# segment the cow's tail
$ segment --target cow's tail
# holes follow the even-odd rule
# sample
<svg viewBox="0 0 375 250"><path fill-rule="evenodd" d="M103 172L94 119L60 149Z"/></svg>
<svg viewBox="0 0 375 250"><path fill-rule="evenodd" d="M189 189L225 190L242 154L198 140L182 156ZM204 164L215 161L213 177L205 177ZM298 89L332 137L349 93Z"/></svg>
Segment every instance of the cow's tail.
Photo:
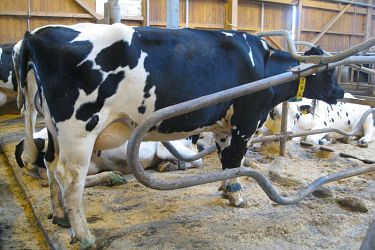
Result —
<svg viewBox="0 0 375 250"><path fill-rule="evenodd" d="M24 147L23 152L21 157L23 162L27 164L33 164L37 160L38 154L38 150L33 139L33 134L35 127L37 112L34 103L35 90L38 86L27 86L35 84L36 85L36 81L33 81L28 84L27 77L29 69L29 65L31 61L31 41L32 33L26 32L21 44L20 44L15 48L15 52L13 57L14 65L18 82L18 104L20 109L22 106L22 112L24 117L25 125L25 136Z"/></svg>

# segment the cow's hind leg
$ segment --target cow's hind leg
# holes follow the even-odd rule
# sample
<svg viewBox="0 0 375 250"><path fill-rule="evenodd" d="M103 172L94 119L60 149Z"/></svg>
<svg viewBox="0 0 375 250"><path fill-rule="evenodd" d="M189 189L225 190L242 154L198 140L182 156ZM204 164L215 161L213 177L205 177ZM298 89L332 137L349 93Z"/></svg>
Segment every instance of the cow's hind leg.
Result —
<svg viewBox="0 0 375 250"><path fill-rule="evenodd" d="M220 160L221 160L223 170L227 169L240 167L240 165L247 148L247 141L237 135L237 134L233 136L233 132L231 136L220 134L215 134L215 139L218 150ZM241 194L241 185L238 178L232 178L227 180L223 181L219 189L223 191L223 195L228 198L230 202L233 206L240 207L247 205Z"/></svg>
<svg viewBox="0 0 375 250"><path fill-rule="evenodd" d="M72 242L79 240L83 249L87 249L95 245L95 237L90 233L84 212L83 205L83 193L85 182L87 171L88 173L89 164L95 140L95 136L83 137L76 136L72 133L63 133L63 131L58 131L65 136L60 138L58 138L60 147L59 158L56 170L56 175L62 191L64 203L72 229Z"/></svg>
<svg viewBox="0 0 375 250"><path fill-rule="evenodd" d="M48 130L48 145L47 150L45 156L45 164L47 168L47 173L49 184L50 190L50 194L52 209L52 218L53 218L52 222L63 227L70 227L70 224L62 202L62 195L60 187L55 177L55 173L58 159L57 155L55 151L56 145L50 132Z"/></svg>

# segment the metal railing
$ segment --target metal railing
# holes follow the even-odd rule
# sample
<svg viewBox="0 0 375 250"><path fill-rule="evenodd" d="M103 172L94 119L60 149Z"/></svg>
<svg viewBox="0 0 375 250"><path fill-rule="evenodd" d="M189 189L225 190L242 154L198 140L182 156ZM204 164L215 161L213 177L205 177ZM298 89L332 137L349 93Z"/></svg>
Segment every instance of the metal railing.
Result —
<svg viewBox="0 0 375 250"><path fill-rule="evenodd" d="M375 166L350 169L340 172L322 177L313 182L293 196L287 198L279 195L268 179L258 172L251 169L242 167L234 169L227 169L220 172L216 172L165 180L156 177L151 174L145 172L138 159L140 143L150 129L156 124L166 119L174 117L219 103L285 83L315 73L344 64L357 63L361 64L366 63L375 63L375 57L354 56L340 61L324 65L309 66L301 71L297 69L274 76L239 86L195 99L158 110L148 116L148 117L143 123L139 124L133 132L128 144L127 152L129 165L136 179L146 186L154 189L163 190L170 190L194 186L218 181L241 176L248 176L255 179L270 199L279 204L287 205L297 203L322 185L330 182L375 170Z"/></svg>

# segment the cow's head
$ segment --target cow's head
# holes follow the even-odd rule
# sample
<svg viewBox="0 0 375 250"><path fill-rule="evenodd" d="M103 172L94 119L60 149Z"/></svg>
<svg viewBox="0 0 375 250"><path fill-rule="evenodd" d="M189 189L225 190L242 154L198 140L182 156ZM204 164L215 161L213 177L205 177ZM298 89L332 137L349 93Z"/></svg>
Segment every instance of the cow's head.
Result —
<svg viewBox="0 0 375 250"><path fill-rule="evenodd" d="M334 73L335 69L329 69L322 72L312 75L306 77L306 83L305 92L304 96L311 99L318 99L326 102L330 104L336 104L338 99L343 98L344 92L340 87L338 83ZM306 55L323 55L323 50L319 47L313 47L304 53Z"/></svg>
<svg viewBox="0 0 375 250"><path fill-rule="evenodd" d="M45 168L44 160L45 150L45 140L40 138L35 138L34 141L36 145L38 151L38 155L36 161L32 164L36 167L41 168ZM24 150L24 139L23 139L16 145L15 152L15 158L18 165L18 166L22 168L25 167L24 163L22 159L22 154Z"/></svg>
<svg viewBox="0 0 375 250"><path fill-rule="evenodd" d="M16 81L13 69L12 54L13 44L6 44L0 46L0 87L5 88L16 90Z"/></svg>

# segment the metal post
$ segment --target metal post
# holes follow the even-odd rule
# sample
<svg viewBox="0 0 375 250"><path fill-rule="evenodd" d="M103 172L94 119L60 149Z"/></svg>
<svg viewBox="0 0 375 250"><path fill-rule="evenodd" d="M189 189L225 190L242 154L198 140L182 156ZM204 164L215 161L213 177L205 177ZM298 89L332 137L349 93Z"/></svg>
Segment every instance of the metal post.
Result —
<svg viewBox="0 0 375 250"><path fill-rule="evenodd" d="M185 5L185 27L188 28L189 26L189 0L186 0Z"/></svg>
<svg viewBox="0 0 375 250"><path fill-rule="evenodd" d="M174 29L178 29L179 27L179 0L167 0L167 28Z"/></svg>
<svg viewBox="0 0 375 250"><path fill-rule="evenodd" d="M118 0L108 0L109 16L109 20L110 24L116 23L120 23L121 21L121 14L120 7L118 3Z"/></svg>
<svg viewBox="0 0 375 250"><path fill-rule="evenodd" d="M282 116L281 127L281 131L279 132L283 133L287 132L288 114L288 103L286 100L282 105ZM285 156L286 150L286 144L287 140L284 138L283 137L280 141L279 154L281 156Z"/></svg>
<svg viewBox="0 0 375 250"><path fill-rule="evenodd" d="M151 1L147 0L146 5L146 26L150 26L150 2Z"/></svg>
<svg viewBox="0 0 375 250"><path fill-rule="evenodd" d="M261 32L265 31L264 30L264 2L262 2L261 5Z"/></svg>

